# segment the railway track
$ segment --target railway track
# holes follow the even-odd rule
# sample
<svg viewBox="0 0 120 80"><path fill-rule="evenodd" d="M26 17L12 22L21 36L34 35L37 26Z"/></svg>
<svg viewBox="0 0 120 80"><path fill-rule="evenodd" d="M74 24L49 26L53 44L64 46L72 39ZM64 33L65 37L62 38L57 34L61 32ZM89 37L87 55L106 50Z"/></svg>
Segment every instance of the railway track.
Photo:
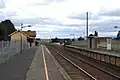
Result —
<svg viewBox="0 0 120 80"><path fill-rule="evenodd" d="M71 56L75 57L80 60L82 61L86 61L87 64L89 64L92 66L93 66L107 73L116 77L120 78L119 75L120 77L120 68L112 65L110 64L105 63L97 60L95 60L92 58L90 58L86 56L84 56L75 51L73 50L75 49L72 50L68 48L66 48L66 50L71 52L74 53L74 56L72 53ZM77 55L79 56L75 56L75 53ZM93 64L95 65L91 65L91 64ZM88 62L89 62L90 63L88 63Z"/></svg>
<svg viewBox="0 0 120 80"><path fill-rule="evenodd" d="M52 52L54 49L54 53L53 51L54 55L56 53L60 55L62 56L60 57L65 57L67 59L71 61L76 65L85 71L82 72L86 71L85 72L87 73L93 77L94 79L99 80L120 80L119 73L120 72L113 73L115 72L112 73L108 71L106 71L109 69L106 68L107 70L104 70L101 68L97 68L102 66L99 66L101 65L91 63L89 59L89 62L88 59L84 58L85 59L81 58L80 59L80 55L79 57L75 52L73 55L73 52L68 51L65 49L59 46L59 47L54 46L50 46L52 47L50 48ZM116 70L112 70L110 71L114 71ZM119 75L116 75L117 74Z"/></svg>
<svg viewBox="0 0 120 80"><path fill-rule="evenodd" d="M71 78L73 80L98 80L92 76L81 68L73 62L67 58L63 55L61 54L52 47L51 46L47 46L51 52L61 65L66 71Z"/></svg>

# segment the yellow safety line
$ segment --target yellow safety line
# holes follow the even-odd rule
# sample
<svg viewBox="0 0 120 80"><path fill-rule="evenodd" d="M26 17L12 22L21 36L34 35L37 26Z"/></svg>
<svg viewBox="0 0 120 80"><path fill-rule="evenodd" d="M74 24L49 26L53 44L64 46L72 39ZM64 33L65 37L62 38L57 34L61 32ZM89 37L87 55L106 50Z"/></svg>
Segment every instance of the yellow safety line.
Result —
<svg viewBox="0 0 120 80"><path fill-rule="evenodd" d="M48 73L48 71L46 61L44 53L43 46L41 44L42 50L42 51L44 63L45 72L46 76L46 80L49 80Z"/></svg>

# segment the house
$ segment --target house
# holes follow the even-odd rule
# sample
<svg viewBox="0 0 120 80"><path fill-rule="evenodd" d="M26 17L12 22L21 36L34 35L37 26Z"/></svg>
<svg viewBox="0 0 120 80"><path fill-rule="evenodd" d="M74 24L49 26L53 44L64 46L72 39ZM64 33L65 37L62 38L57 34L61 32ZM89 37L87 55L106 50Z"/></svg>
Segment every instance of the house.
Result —
<svg viewBox="0 0 120 80"><path fill-rule="evenodd" d="M30 30L26 31L22 31L18 30L19 31L16 31L10 34L9 36L11 37L11 41L21 41L21 39L23 43L28 43L29 41L30 46L34 46L35 39L36 35L36 31L32 31Z"/></svg>

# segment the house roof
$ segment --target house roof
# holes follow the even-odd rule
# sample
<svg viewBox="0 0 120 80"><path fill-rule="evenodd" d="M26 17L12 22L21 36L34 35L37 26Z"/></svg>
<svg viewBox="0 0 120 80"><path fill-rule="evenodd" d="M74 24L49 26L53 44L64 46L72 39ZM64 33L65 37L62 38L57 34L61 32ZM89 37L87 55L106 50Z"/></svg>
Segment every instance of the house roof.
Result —
<svg viewBox="0 0 120 80"><path fill-rule="evenodd" d="M11 36L17 33L18 32L22 33L23 34L28 37L32 38L36 37L36 31L29 31L31 30L25 31L21 31L19 30L14 32L8 35Z"/></svg>
<svg viewBox="0 0 120 80"><path fill-rule="evenodd" d="M31 37L36 37L36 31L32 31L28 30L29 31L21 31L24 33L30 36Z"/></svg>

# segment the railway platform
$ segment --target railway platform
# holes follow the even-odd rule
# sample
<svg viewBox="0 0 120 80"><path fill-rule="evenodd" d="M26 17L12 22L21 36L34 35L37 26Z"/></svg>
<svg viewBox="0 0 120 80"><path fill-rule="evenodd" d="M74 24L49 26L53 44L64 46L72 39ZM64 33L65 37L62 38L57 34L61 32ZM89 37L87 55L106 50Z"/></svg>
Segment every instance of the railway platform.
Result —
<svg viewBox="0 0 120 80"><path fill-rule="evenodd" d="M26 75L26 80L71 80L67 78L70 76L66 75L66 74L62 67L60 67L60 65L58 63L47 48L45 47L47 46L41 45L37 48L39 49L37 50L31 65Z"/></svg>
<svg viewBox="0 0 120 80"><path fill-rule="evenodd" d="M22 53L18 53L10 59L4 63L0 64L0 80L70 80L69 77L65 71L55 59L49 51L44 45L41 45L36 48L30 48L22 52L24 53L20 54Z"/></svg>
<svg viewBox="0 0 120 80"><path fill-rule="evenodd" d="M26 72L27 72L33 58L36 52L36 48L30 48L25 50L24 50L22 54L20 53L18 53L12 57L7 61L1 64L0 65L0 80L25 80L26 76Z"/></svg>
<svg viewBox="0 0 120 80"><path fill-rule="evenodd" d="M87 48L80 47L69 45L67 46L72 47L78 49L82 49L94 52L104 54L112 56L120 57L120 54L116 53L110 52L99 50L95 50Z"/></svg>

